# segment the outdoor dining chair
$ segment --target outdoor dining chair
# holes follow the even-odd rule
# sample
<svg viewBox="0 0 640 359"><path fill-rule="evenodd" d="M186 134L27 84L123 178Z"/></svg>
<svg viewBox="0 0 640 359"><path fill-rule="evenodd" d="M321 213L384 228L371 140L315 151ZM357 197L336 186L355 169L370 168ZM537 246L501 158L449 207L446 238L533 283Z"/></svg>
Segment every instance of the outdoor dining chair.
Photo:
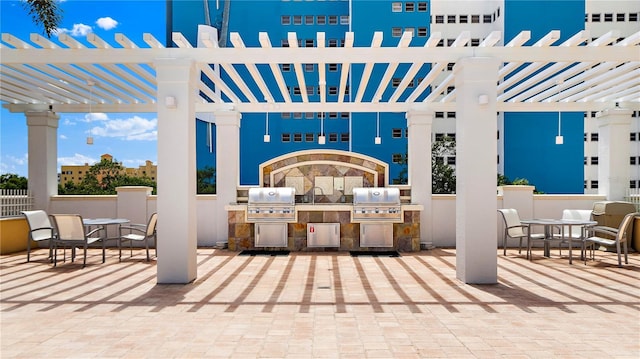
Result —
<svg viewBox="0 0 640 359"><path fill-rule="evenodd" d="M503 255L506 255L507 243L507 239L512 239L516 238L519 239L519 246L518 253L521 254L522 243L523 239L527 238L527 258L529 258L531 246L529 240L545 240L545 235L542 233L531 233L530 236L528 232L530 228L528 225L521 223L519 215L516 209L510 208L506 209L498 209L502 216L504 223L503 246Z"/></svg>
<svg viewBox="0 0 640 359"><path fill-rule="evenodd" d="M587 228L585 226L575 225L564 225L559 228L559 232L552 235L561 241L561 243L576 242L580 245L581 251L581 258L584 258L585 254L585 241ZM592 219L592 210L570 209L563 209L562 220L582 220L587 221Z"/></svg>
<svg viewBox="0 0 640 359"><path fill-rule="evenodd" d="M30 260L31 245L32 241L39 242L44 241L48 241L49 251L49 259L52 260L52 254L53 242L55 235L54 228L47 213L43 210L34 210L30 211L23 211L22 213L26 219L29 227L29 233L27 243L27 262L31 261Z"/></svg>
<svg viewBox="0 0 640 359"><path fill-rule="evenodd" d="M102 237L93 236L104 228L100 227L96 228L88 232L85 231L85 227L81 216L77 214L53 214L52 216L57 235L53 242L53 256L54 268L57 264L57 254L58 246L62 246L64 251L63 261L66 261L66 247L71 247L71 261L75 261L75 248L80 247L84 249L83 268L86 266L87 252L88 246L97 242L102 241L102 262L105 262L105 242Z"/></svg>
<svg viewBox="0 0 640 359"><path fill-rule="evenodd" d="M620 224L618 229L604 226L597 226L589 228L589 235L585 240L585 248L590 248L591 254L591 258L595 259L595 245L611 246L615 246L618 259L618 267L622 267L621 256L621 249L624 249L625 264L628 264L628 243L630 236L630 229L635 218L640 216L640 212L626 214ZM587 257L585 254L584 259L586 264ZM607 235L614 238L608 238L603 235Z"/></svg>
<svg viewBox="0 0 640 359"><path fill-rule="evenodd" d="M157 238L156 233L157 213L153 213L150 217L147 224L132 224L124 226L120 226L120 235L118 240L119 258L121 262L122 250L122 244L128 242L130 247L130 256L133 257L133 243L135 242L144 243L146 250L147 261L150 261L149 248L149 242L152 238L156 256L157 258L157 244L156 242Z"/></svg>

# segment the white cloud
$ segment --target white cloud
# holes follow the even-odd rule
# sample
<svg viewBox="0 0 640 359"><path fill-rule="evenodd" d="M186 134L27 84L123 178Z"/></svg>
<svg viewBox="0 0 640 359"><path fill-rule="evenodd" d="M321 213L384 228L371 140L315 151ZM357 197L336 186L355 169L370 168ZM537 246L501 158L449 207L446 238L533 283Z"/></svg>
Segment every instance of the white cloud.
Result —
<svg viewBox="0 0 640 359"><path fill-rule="evenodd" d="M109 119L107 114L105 113L91 112L93 113L87 113L84 118L85 123L86 122L103 121L108 121Z"/></svg>
<svg viewBox="0 0 640 359"><path fill-rule="evenodd" d="M67 165L81 165L88 164L92 165L98 161L90 157L81 154L75 153L74 156L70 157L60 157L57 159L58 165L58 169L60 166Z"/></svg>
<svg viewBox="0 0 640 359"><path fill-rule="evenodd" d="M92 32L92 27L88 25L83 24L79 23L81 24L74 24L72 29L60 28L56 29L55 33L59 36L61 34L65 34L63 33L70 34L71 36L78 37L85 36L90 33Z"/></svg>
<svg viewBox="0 0 640 359"><path fill-rule="evenodd" d="M62 134L58 137L62 140L65 140L69 138L65 135L63 134Z"/></svg>
<svg viewBox="0 0 640 359"><path fill-rule="evenodd" d="M135 140L152 141L157 139L157 119L147 119L137 116L124 119L106 119L101 122L99 126L94 127L90 130L93 135L97 137L102 137L121 138L125 140Z"/></svg>
<svg viewBox="0 0 640 359"><path fill-rule="evenodd" d="M118 26L118 22L110 17L102 17L97 20L96 23L97 26L105 30L110 30Z"/></svg>

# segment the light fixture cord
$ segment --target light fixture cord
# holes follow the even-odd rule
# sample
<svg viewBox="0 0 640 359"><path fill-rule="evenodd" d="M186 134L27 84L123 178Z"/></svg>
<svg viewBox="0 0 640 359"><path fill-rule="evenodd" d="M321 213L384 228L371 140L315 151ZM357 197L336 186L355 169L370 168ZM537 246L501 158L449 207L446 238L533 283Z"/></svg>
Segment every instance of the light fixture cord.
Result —
<svg viewBox="0 0 640 359"><path fill-rule="evenodd" d="M269 133L269 114L270 113L266 112L265 123L265 134L268 135Z"/></svg>
<svg viewBox="0 0 640 359"><path fill-rule="evenodd" d="M379 112L375 113L377 114L376 119L376 137L380 137L380 130L379 126L380 128L379 119Z"/></svg>

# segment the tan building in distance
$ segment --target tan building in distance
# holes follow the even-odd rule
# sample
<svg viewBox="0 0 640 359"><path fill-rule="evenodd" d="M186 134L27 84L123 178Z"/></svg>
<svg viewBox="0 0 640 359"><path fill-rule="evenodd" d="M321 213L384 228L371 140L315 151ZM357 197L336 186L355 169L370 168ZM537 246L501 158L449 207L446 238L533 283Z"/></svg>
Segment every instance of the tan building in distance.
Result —
<svg viewBox="0 0 640 359"><path fill-rule="evenodd" d="M90 170L93 165L85 164L83 165L75 165L61 166L61 172L59 175L59 183L64 184L70 181L76 184L81 183L84 177ZM142 165L137 168L128 168L124 167L123 170L124 174L131 177L147 177L154 181L156 180L157 172L157 165L154 165L152 161L147 160L144 165ZM114 157L109 154L103 154L101 157L101 161L106 160L112 162Z"/></svg>

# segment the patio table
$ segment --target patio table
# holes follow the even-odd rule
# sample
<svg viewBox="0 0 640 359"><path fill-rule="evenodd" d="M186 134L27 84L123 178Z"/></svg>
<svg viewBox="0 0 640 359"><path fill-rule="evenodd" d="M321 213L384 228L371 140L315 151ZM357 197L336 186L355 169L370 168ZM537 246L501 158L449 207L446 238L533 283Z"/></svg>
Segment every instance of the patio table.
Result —
<svg viewBox="0 0 640 359"><path fill-rule="evenodd" d="M107 227L111 225L118 225L129 223L130 221L129 219L121 218L86 218L82 220L84 225L90 228L94 226L100 226L104 232L104 241L111 239L115 239L119 237L108 237Z"/></svg>
<svg viewBox="0 0 640 359"><path fill-rule="evenodd" d="M597 221L574 219L527 219L520 222L529 226L528 233L531 233L531 225L540 225L544 226L544 232L545 236L544 245L544 257L550 257L550 246L549 241L555 239L563 240L562 239L570 238L572 231L572 226L578 226L585 227L597 225ZM569 247L569 263L572 264L572 241L568 239ZM556 226L560 228L560 237L554 237L553 232L553 227L557 227ZM568 227L567 233L568 237L565 236L565 227ZM582 240L584 240L584 230L583 232L583 236Z"/></svg>

